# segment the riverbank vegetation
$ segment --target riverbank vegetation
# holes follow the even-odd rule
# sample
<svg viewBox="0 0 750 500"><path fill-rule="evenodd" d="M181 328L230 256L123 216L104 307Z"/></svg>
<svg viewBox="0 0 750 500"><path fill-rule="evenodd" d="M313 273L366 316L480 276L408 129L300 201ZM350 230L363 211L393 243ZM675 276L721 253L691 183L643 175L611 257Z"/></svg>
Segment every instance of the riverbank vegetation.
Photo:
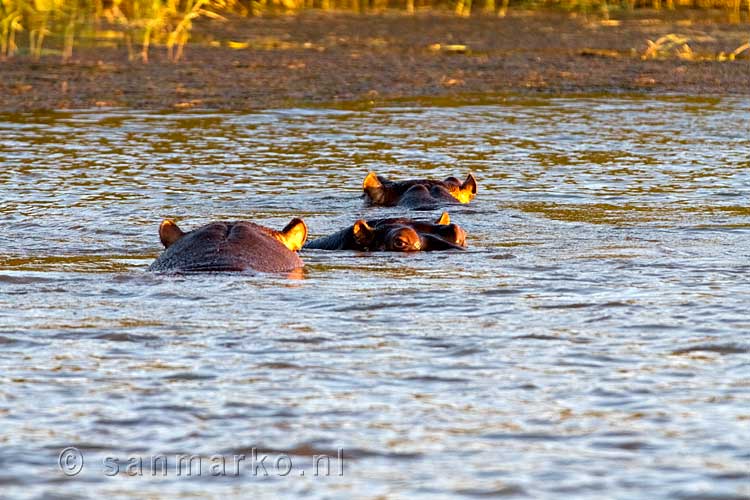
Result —
<svg viewBox="0 0 750 500"><path fill-rule="evenodd" d="M134 60L129 61L124 38L104 37L105 28L100 28L96 39L77 38L74 56L67 64L60 64L60 40L49 36L38 62L31 61L27 51L0 63L0 113L104 107L122 107L145 110L200 108L242 111L307 106L368 106L392 103L418 103L495 102L504 95L633 93L659 95L750 95L750 55L747 24L730 24L722 12L690 10L657 13L650 9L621 12L607 20L597 16L546 10L526 11L512 8L505 17L474 15L467 17L419 11L414 15L393 14L365 15L343 12L304 11L298 14L245 17L226 15L226 21L200 20L191 28L189 49L179 63L170 65L163 35L151 44L148 65L140 61L140 46L133 47Z"/></svg>
<svg viewBox="0 0 750 500"><path fill-rule="evenodd" d="M381 13L387 11L398 11L408 14L426 10L448 13L466 17L474 15L505 16L509 9L555 8L608 17L614 12L636 10L645 8L658 10L697 9L724 11L729 22L746 22L750 17L750 0L566 0L404 0L0 0L0 60L18 56L38 60L44 55L59 55L63 61L69 61L76 45L106 41L126 46L129 59L148 62L151 47L156 44L166 47L169 60L178 62L181 58L195 21L200 18L224 19L228 16L259 16L271 14L297 13L308 10L365 13Z"/></svg>

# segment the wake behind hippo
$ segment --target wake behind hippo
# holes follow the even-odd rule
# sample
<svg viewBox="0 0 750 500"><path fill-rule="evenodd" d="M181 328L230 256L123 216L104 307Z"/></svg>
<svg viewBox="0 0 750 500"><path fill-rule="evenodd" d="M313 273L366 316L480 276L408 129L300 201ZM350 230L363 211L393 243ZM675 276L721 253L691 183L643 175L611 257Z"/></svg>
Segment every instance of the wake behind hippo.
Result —
<svg viewBox="0 0 750 500"><path fill-rule="evenodd" d="M363 188L366 198L371 204L383 206L399 206L419 210L428 210L447 205L464 204L468 203L475 197L477 190L477 184L473 175L469 174L463 183L455 177L449 177L444 180L416 179L401 181L390 181L371 172L366 177L363 183Z"/></svg>
<svg viewBox="0 0 750 500"><path fill-rule="evenodd" d="M350 226L328 236L316 239L307 243L304 249L374 251L390 251L405 252L447 250L464 250L466 234L460 226L450 223L450 218L447 213L443 213L436 223L405 218L374 219L367 221L360 219Z"/></svg>
<svg viewBox="0 0 750 500"><path fill-rule="evenodd" d="M248 221L226 222L213 222L189 232L185 233L172 221L168 220L163 221L159 229L159 236L166 250L149 267L149 271L164 272L212 272L253 270L263 272L285 272L300 268L304 265L296 252L301 248L307 238L307 227L301 219L295 218L283 230L277 231Z"/></svg>

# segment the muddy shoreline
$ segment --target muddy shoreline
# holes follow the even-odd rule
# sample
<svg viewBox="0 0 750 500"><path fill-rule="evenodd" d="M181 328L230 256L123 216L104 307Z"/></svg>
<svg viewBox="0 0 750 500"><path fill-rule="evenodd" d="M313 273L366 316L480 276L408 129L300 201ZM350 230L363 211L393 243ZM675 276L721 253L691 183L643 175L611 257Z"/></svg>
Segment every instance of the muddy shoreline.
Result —
<svg viewBox="0 0 750 500"><path fill-rule="evenodd" d="M430 99L480 100L485 96L508 94L554 94L601 93L678 94L707 96L750 95L750 49L733 61L719 61L721 53L728 54L750 39L749 24L728 24L721 16L699 11L659 14L640 11L635 14L612 16L610 20L556 12L511 12L506 18L486 17L459 18L450 15L422 14L408 16L401 14L366 15L310 13L269 18L246 18L198 23L182 63L168 63L164 48L152 48L150 64L128 61L126 48L109 42L104 46L77 47L72 64L62 64L54 54L35 63L21 57L0 63L0 112L11 112L120 106L152 110L193 108L239 110L346 103L373 103ZM656 59L642 59L650 41L671 33L680 35L687 41L658 53Z"/></svg>

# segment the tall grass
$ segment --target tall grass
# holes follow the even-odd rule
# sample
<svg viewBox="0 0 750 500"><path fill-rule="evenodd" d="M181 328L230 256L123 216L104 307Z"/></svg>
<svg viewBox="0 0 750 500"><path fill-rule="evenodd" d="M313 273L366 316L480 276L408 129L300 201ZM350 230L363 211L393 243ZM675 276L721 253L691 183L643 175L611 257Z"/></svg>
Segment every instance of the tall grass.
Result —
<svg viewBox="0 0 750 500"><path fill-rule="evenodd" d="M44 39L53 36L60 41L60 51L63 61L71 59L76 42L82 35L93 36L100 32L115 33L124 39L131 59L138 57L148 63L150 45L156 42L166 46L169 59L175 62L181 58L195 18L204 17L221 18L223 13L241 12L237 0L0 0L0 59L10 58L22 51L37 61L43 54ZM28 45L28 51L24 51L18 42L24 38ZM140 45L140 51L136 52L134 46L136 39Z"/></svg>
<svg viewBox="0 0 750 500"><path fill-rule="evenodd" d="M572 10L597 11L606 15L612 8L634 9L642 7L674 9L680 7L704 9L722 9L728 12L731 20L739 22L744 5L750 20L750 0L662 0L615 0L464 0L0 0L0 61L21 54L38 61L45 53L59 54L65 62L73 56L73 49L82 37L92 37L107 33L125 41L129 58L148 62L150 49L155 44L165 46L169 60L177 62L181 59L195 20L202 17L219 18L229 14L255 16L271 13L288 13L311 9L362 12L401 9L408 13L426 9L449 10L460 16L468 16L476 13L504 16L511 4L526 8L554 7ZM56 40L56 51L45 51L44 43L51 38Z"/></svg>

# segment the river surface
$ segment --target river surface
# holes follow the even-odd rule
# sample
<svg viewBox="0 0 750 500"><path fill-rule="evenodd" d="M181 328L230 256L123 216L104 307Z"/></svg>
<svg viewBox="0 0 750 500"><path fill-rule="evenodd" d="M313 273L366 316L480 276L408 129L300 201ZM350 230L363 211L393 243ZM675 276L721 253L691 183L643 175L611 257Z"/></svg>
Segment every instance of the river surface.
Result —
<svg viewBox="0 0 750 500"><path fill-rule="evenodd" d="M150 113L117 109L0 116L0 497L19 498L411 498L748 499L750 488L750 100L622 97L532 99L505 97L479 105L278 110L254 113ZM398 209L365 208L360 197L362 180L370 169L393 179L476 175L480 189L474 203L449 210L468 235L468 251L414 254L303 251L304 271L295 275L212 274L185 276L153 275L145 270L160 251L158 224L169 216L187 230L216 219L250 220L281 229L292 216L304 217L313 237L328 234L358 219L402 214Z"/></svg>

